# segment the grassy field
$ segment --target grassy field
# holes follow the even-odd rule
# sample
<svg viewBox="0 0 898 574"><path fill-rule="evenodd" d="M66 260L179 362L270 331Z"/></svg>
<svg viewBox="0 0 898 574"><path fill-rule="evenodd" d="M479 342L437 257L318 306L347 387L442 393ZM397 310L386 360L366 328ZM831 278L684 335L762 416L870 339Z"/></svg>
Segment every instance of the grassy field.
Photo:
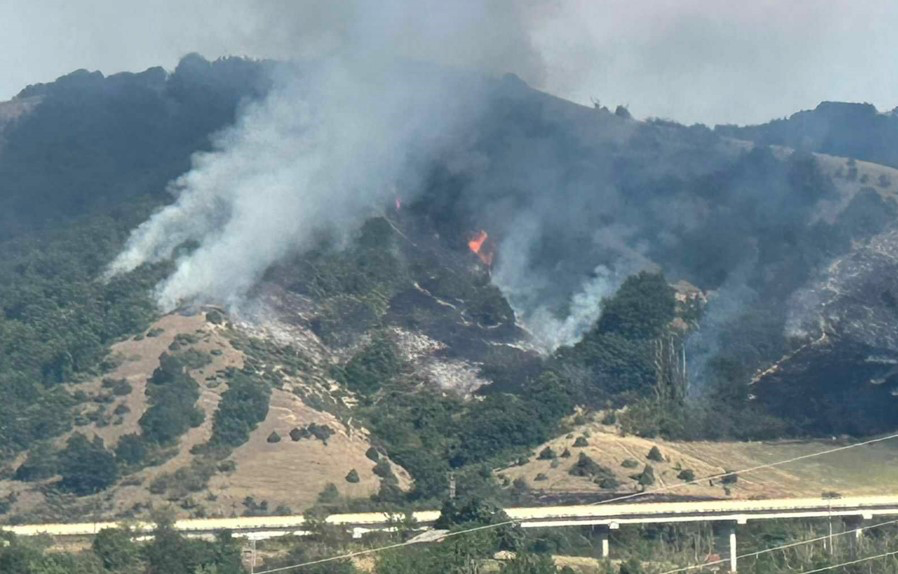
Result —
<svg viewBox="0 0 898 574"><path fill-rule="evenodd" d="M548 442L534 450L528 463L499 470L497 474L510 480L523 479L531 489L546 495L605 494L636 492L640 488L633 476L642 471L647 463L653 467L657 482L645 490L657 489L671 495L718 498L754 498L815 497L827 491L845 496L895 493L898 476L898 439L788 463L774 467L740 474L735 484L723 485L719 479L710 482L702 478L729 471L736 471L796 458L847 445L852 441L832 440L761 442L672 442L621 435L616 427L590 422L574 429L572 433ZM580 453L584 453L596 462L612 471L621 485L616 489L603 489L588 478L570 475L569 470L577 463ZM547 446L560 456L566 448L572 456L553 460L539 460L538 453ZM694 485L676 477L684 469L690 469L698 480ZM649 460L646 455L656 445L665 459L661 462ZM588 444L582 447L572 446L582 436Z"/></svg>

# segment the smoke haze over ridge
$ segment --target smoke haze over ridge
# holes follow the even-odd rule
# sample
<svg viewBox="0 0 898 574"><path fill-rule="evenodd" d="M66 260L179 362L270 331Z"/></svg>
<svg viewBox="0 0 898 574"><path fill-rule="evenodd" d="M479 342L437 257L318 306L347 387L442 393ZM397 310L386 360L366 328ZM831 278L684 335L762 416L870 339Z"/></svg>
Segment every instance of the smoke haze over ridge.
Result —
<svg viewBox="0 0 898 574"><path fill-rule="evenodd" d="M817 177L801 161L786 165L763 153L743 157L705 129L636 122L607 113L585 109L535 92L511 78L495 80L479 73L518 70L537 81L548 72L536 40L534 20L559 17L552 6L519 2L393 3L350 2L314 10L302 19L304 5L273 3L264 5L262 21L283 20L276 30L298 61L278 66L273 88L265 100L248 105L234 126L217 136L213 152L196 155L192 170L171 185L178 198L139 227L108 271L113 274L129 271L144 263L177 257L175 272L157 287L157 300L164 311L192 301L238 304L268 268L286 256L310 248L320 236L346 237L365 219L392 203L397 189L406 203L428 193L457 195L454 217L472 228L445 230L455 237L483 225L498 242L499 254L492 279L545 350L576 342L598 318L602 302L631 273L661 267L671 279L688 279L703 289L723 289L717 301L726 322L740 315L747 284L769 264L774 274L790 255L781 255L776 233L800 233L818 197L796 195L790 181ZM425 179L437 163L465 182L453 190L429 189ZM188 254L175 253L185 241L198 246ZM703 261L709 242L717 250Z"/></svg>
<svg viewBox="0 0 898 574"><path fill-rule="evenodd" d="M249 105L236 125L217 137L214 152L196 155L193 169L171 185L178 200L156 214L133 233L123 253L110 265L110 274L130 271L145 262L169 258L184 241L198 242L198 249L178 260L176 272L157 288L158 305L167 311L186 301L208 300L236 303L270 265L289 253L307 248L317 233L345 233L390 200L398 186L406 197L416 190L417 170L428 163L440 149L450 154L449 141L462 135L464 123L476 120L479 97L477 81L454 86L454 72L413 63L408 58L413 55L435 55L447 44L465 46L464 57L440 58L447 64L467 64L489 69L492 56L500 69L509 55L537 60L528 46L526 28L517 24L515 3L417 3L413 9L400 2L381 3L349 2L316 12L314 21L325 26L309 39L299 36L295 53L322 53L312 65L280 67L272 93L262 102ZM483 29L499 7L504 7L509 28ZM297 17L285 4L285 17Z"/></svg>
<svg viewBox="0 0 898 574"><path fill-rule="evenodd" d="M669 117L685 123L757 123L815 106L821 100L870 101L882 110L898 106L898 81L891 72L897 39L892 30L898 18L898 5L888 0L777 1L695 0L523 0L516 2L501 1L434 3L405 2L404 10L416 25L407 27L393 45L410 50L415 57L518 74L533 86L587 105L595 97L608 104L629 104L638 117ZM210 58L232 55L282 59L318 57L347 41L350 15L358 3L309 0L154 0L85 0L75 3L52 0L8 0L0 3L0 25L5 47L0 53L0 100L11 97L28 83L51 80L76 68L100 69L108 74L160 65L171 68L185 53L198 52ZM460 37L442 22L462 22L472 33ZM377 3L385 15L395 13L396 2ZM369 8L365 15L376 20L380 14Z"/></svg>

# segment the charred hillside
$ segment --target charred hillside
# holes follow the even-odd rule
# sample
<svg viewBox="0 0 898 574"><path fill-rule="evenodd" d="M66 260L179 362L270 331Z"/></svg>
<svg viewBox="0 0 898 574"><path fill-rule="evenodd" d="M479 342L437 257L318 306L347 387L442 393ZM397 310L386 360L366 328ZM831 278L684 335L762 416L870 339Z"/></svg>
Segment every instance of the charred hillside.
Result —
<svg viewBox="0 0 898 574"><path fill-rule="evenodd" d="M895 366L898 362L898 307L895 294L898 259L898 236L893 228L870 239L868 244L834 262L816 282L795 294L789 329L797 348L757 377L753 389L773 410L822 432L843 433L881 432L893 429L898 421L894 415L898 390Z"/></svg>

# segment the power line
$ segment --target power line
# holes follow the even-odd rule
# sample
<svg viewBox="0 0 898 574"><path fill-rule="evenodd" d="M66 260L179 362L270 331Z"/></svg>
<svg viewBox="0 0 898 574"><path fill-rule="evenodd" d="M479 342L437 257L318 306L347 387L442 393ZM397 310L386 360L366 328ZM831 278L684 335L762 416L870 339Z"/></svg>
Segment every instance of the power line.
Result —
<svg viewBox="0 0 898 574"><path fill-rule="evenodd" d="M711 480L728 476L749 474L754 472L824 455L838 452L889 440L898 437L898 433L865 441L807 454L776 462L759 465L736 471L729 471L706 476L688 481L622 496L607 500L593 503L597 505L620 501L659 492L673 490Z"/></svg>
<svg viewBox="0 0 898 574"><path fill-rule="evenodd" d="M678 484L662 486L626 495L615 497L594 503L594 505L608 504L656 493L672 490L707 480L735 474L747 474L761 470L801 460L812 458L898 438L898 433L894 434L795 457L781 461L755 466L740 470L714 474ZM349 559L356 557L426 542L426 540L413 540L344 554L307 562L257 572L257 574L271 574L334 561ZM443 539L470 533L520 523L520 519L469 528L447 533L441 537Z"/></svg>
<svg viewBox="0 0 898 574"><path fill-rule="evenodd" d="M812 574L834 569L865 562L898 554L898 551L892 551L877 555L854 560L834 565L819 568L812 570L807 570L796 574Z"/></svg>
<svg viewBox="0 0 898 574"><path fill-rule="evenodd" d="M793 542L749 553L738 555L736 559L750 558L772 552L822 541L829 539L831 535L827 534L816 538ZM660 574L675 574L692 570L725 563L729 561L727 558L679 568L666 571ZM877 524L833 534L832 537L842 536L898 523L898 519L896 519Z"/></svg>
<svg viewBox="0 0 898 574"><path fill-rule="evenodd" d="M256 574L270 574L303 567L352 558L360 556L425 542L425 540L417 540L413 539L404 542L345 554L293 565L267 570L257 572ZM500 523L495 523L447 533L439 538L443 539L482 530L490 529L512 524L520 521L510 520Z"/></svg>

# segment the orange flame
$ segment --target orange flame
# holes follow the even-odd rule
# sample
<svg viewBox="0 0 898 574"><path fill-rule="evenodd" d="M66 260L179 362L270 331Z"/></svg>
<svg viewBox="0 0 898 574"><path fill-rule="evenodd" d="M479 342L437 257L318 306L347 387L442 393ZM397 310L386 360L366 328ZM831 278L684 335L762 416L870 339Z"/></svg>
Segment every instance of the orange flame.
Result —
<svg viewBox="0 0 898 574"><path fill-rule="evenodd" d="M471 251L477 255L484 265L490 267L493 261L494 255L492 247L488 242L489 237L486 231L481 230L468 241L468 246Z"/></svg>

